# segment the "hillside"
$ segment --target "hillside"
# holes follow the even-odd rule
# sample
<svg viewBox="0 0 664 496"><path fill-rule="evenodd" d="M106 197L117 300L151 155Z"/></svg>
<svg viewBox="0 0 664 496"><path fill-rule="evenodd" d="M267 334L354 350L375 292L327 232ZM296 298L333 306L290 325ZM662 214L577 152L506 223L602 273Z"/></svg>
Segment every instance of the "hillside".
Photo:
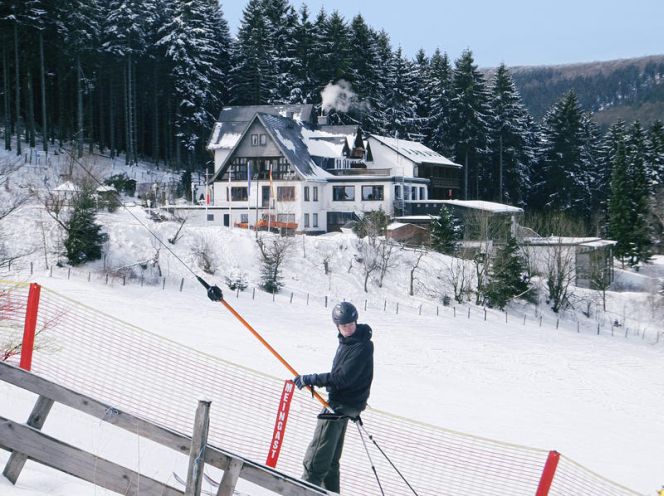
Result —
<svg viewBox="0 0 664 496"><path fill-rule="evenodd" d="M639 119L642 123L650 123L655 120L664 118L664 55L656 55L646 57L589 63L551 66L518 66L510 68L525 105L536 119L540 119L545 113L563 94L572 89L577 93L580 102L586 110L592 111L596 122L603 126L607 126L619 119L630 121Z"/></svg>

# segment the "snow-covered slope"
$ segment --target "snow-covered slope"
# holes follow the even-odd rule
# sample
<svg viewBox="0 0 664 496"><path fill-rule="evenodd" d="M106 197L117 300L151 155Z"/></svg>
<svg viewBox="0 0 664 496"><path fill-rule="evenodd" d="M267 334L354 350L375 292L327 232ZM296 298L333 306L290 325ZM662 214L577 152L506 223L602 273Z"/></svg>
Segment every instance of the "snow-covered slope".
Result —
<svg viewBox="0 0 664 496"><path fill-rule="evenodd" d="M502 313L489 311L486 322L476 308L468 319L465 308L444 308L436 297L447 291L443 275L448 259L428 253L417 272L416 296L408 297L411 252L398 252L398 265L389 272L381 289L371 282L368 295L362 291L363 278L356 264L349 270L354 252L352 236L338 234L312 238L297 237L284 270L286 287L273 304L267 296L251 300L251 290L259 280L258 256L253 232L192 226L172 249L199 274L223 287L224 276L234 272L246 273L251 288L237 298L226 290L234 306L301 372L325 371L335 350L335 332L323 298L328 295L330 304L342 299L354 301L360 309L360 320L373 326L376 346L376 374L370 402L373 407L440 426L523 445L558 450L597 473L649 495L663 484L661 448L664 436L664 342L654 343L661 309L644 294L610 293L609 304L617 316L624 313L633 328L650 329L646 337L624 336L622 327L612 336L605 328L599 336L584 327L577 334L574 320L563 321L557 330L554 317L546 312L542 328L534 318L534 307L512 307L507 324ZM57 244L52 224L35 203L22 208L3 228L3 241L13 249L32 245L36 251L15 265L14 277L38 281L53 290L146 329L223 358L285 379L289 374L223 308L211 306L189 272L162 247L159 251L159 264L166 281L165 289L156 279L154 267L146 269L144 282L152 278L158 284L141 286L137 280L106 285L103 279L86 280L88 272L116 268L154 258L158 244L125 210L98 216L110 236L105 259L68 273L66 268L54 268L52 278L45 268L40 226L42 221L50 234L46 256L50 267L55 261ZM0 494L11 496L106 494L103 490L74 482L68 477L31 464L15 489L0 477ZM70 413L56 410L44 428L67 431L88 448L111 442L100 422L82 422L74 429L67 421ZM33 400L0 384L0 414L24 422ZM214 256L215 275L203 275L190 248L203 240L208 243ZM147 455L138 451L135 439L128 447L116 449L127 465L140 462L142 473L149 473ZM163 238L171 237L178 226L173 222L152 223L139 207L131 211ZM330 258L331 275L324 275L323 258ZM153 456L168 467L165 478L176 462ZM33 261L34 275L29 275L29 261ZM185 281L183 292L178 289L182 277Z"/></svg>

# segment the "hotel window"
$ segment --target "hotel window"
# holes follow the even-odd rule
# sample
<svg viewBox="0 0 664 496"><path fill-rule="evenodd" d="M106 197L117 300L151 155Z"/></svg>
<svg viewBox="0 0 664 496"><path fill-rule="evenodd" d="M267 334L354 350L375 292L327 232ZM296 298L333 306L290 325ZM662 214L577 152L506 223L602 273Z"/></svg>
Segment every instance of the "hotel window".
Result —
<svg viewBox="0 0 664 496"><path fill-rule="evenodd" d="M304 188L304 201L308 201L310 200L309 193L309 188L310 187L306 186Z"/></svg>
<svg viewBox="0 0 664 496"><path fill-rule="evenodd" d="M383 186L362 186L362 201L381 201L384 199L383 190Z"/></svg>
<svg viewBox="0 0 664 496"><path fill-rule="evenodd" d="M304 226L305 228L309 228L309 215L310 214L306 213L304 215Z"/></svg>
<svg viewBox="0 0 664 496"><path fill-rule="evenodd" d="M258 146L259 144L259 135L257 134L251 134L251 146Z"/></svg>
<svg viewBox="0 0 664 496"><path fill-rule="evenodd" d="M354 186L333 186L333 201L354 201L355 197L355 190Z"/></svg>
<svg viewBox="0 0 664 496"><path fill-rule="evenodd" d="M266 134L260 134L260 145L262 146L266 146L266 142L267 142L266 138Z"/></svg>
<svg viewBox="0 0 664 496"><path fill-rule="evenodd" d="M318 201L318 187L314 186L313 189L313 201L316 202Z"/></svg>
<svg viewBox="0 0 664 496"><path fill-rule="evenodd" d="M231 190L231 201L246 201L248 200L247 189L246 187L232 187Z"/></svg>
<svg viewBox="0 0 664 496"><path fill-rule="evenodd" d="M313 213L313 227L318 227L318 215L317 213Z"/></svg>
<svg viewBox="0 0 664 496"><path fill-rule="evenodd" d="M240 217L240 222L243 223L248 223L248 214L241 214Z"/></svg>
<svg viewBox="0 0 664 496"><path fill-rule="evenodd" d="M295 201L295 187L291 186L286 187L277 187L277 201Z"/></svg>

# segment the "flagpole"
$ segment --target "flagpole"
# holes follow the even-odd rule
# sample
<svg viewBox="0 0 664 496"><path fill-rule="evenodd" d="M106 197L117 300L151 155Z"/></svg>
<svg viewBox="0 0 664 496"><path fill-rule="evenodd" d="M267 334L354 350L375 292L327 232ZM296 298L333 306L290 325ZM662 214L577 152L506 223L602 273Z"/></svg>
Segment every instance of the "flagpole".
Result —
<svg viewBox="0 0 664 496"><path fill-rule="evenodd" d="M227 194L229 213L229 229L233 229L232 214L232 209L231 204L232 200L231 189L231 167L233 167L229 165L228 170L228 189Z"/></svg>
<svg viewBox="0 0 664 496"><path fill-rule="evenodd" d="M272 161L270 161L269 168L269 183L268 206L268 232L271 232L271 219L272 199L272 189L273 185L272 170Z"/></svg>

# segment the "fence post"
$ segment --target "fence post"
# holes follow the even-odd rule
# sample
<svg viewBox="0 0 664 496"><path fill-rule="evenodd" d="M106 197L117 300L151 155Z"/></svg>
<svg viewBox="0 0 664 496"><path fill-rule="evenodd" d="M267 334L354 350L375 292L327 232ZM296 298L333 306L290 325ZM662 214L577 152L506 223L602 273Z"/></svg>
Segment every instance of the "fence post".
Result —
<svg viewBox="0 0 664 496"><path fill-rule="evenodd" d="M52 277L53 269L53 267L52 264L49 270L49 277Z"/></svg>
<svg viewBox="0 0 664 496"><path fill-rule="evenodd" d="M108 282L108 273L106 273L105 279L105 283L107 286Z"/></svg>
<svg viewBox="0 0 664 496"><path fill-rule="evenodd" d="M385 298L384 303L384 311L386 311L387 300Z"/></svg>
<svg viewBox="0 0 664 496"><path fill-rule="evenodd" d="M30 262L30 274L33 275L33 262Z"/></svg>
<svg viewBox="0 0 664 496"><path fill-rule="evenodd" d="M185 496L199 496L201 492L205 461L205 450L207 441L209 426L209 412L211 402L199 400L196 413L189 458Z"/></svg>
<svg viewBox="0 0 664 496"><path fill-rule="evenodd" d="M367 299L365 299L364 306L364 311L368 310L367 309Z"/></svg>
<svg viewBox="0 0 664 496"><path fill-rule="evenodd" d="M523 324L525 327L526 321L526 314L524 314L523 320Z"/></svg>
<svg viewBox="0 0 664 496"><path fill-rule="evenodd" d="M507 325L508 322L508 315L506 310L505 312L505 321Z"/></svg>
<svg viewBox="0 0 664 496"><path fill-rule="evenodd" d="M126 284L126 277L127 276L123 275L123 286L127 285Z"/></svg>
<svg viewBox="0 0 664 496"><path fill-rule="evenodd" d="M396 314L400 313L399 312L399 304L397 301L396 306Z"/></svg>
<svg viewBox="0 0 664 496"><path fill-rule="evenodd" d="M309 293L307 293L306 304L308 307L309 303Z"/></svg>
<svg viewBox="0 0 664 496"><path fill-rule="evenodd" d="M547 458L540 480L537 490L536 496L547 496L551 487L556 470L559 461L560 455L557 451L550 451Z"/></svg>
<svg viewBox="0 0 664 496"><path fill-rule="evenodd" d="M236 299L239 299L239 293L240 291L239 286L236 291Z"/></svg>
<svg viewBox="0 0 664 496"><path fill-rule="evenodd" d="M557 318L556 323L556 329L560 328L559 327L559 318Z"/></svg>
<svg viewBox="0 0 664 496"><path fill-rule="evenodd" d="M291 292L290 298L290 302L292 305L293 297L293 292Z"/></svg>
<svg viewBox="0 0 664 496"><path fill-rule="evenodd" d="M165 285L166 277L163 277L162 284L162 290L165 290Z"/></svg>
<svg viewBox="0 0 664 496"><path fill-rule="evenodd" d="M436 306L436 316L439 316L439 308L440 307Z"/></svg>
<svg viewBox="0 0 664 496"><path fill-rule="evenodd" d="M255 288L256 290L255 286L252 290L252 300L256 299L255 298Z"/></svg>
<svg viewBox="0 0 664 496"><path fill-rule="evenodd" d="M453 316L455 319L456 315L456 306L453 306Z"/></svg>
<svg viewBox="0 0 664 496"><path fill-rule="evenodd" d="M91 278L91 272L89 272L88 275L88 282L90 282Z"/></svg>
<svg viewBox="0 0 664 496"><path fill-rule="evenodd" d="M68 268L68 274L67 278L69 281L71 273L71 268Z"/></svg>
<svg viewBox="0 0 664 496"><path fill-rule="evenodd" d="M580 333L580 324L578 320L577 323L577 333Z"/></svg>
<svg viewBox="0 0 664 496"><path fill-rule="evenodd" d="M422 308L422 304L420 304L419 309L419 310L418 314L421 315Z"/></svg>
<svg viewBox="0 0 664 496"><path fill-rule="evenodd" d="M273 289L272 296L272 300L274 303L275 299L275 289Z"/></svg>
<svg viewBox="0 0 664 496"><path fill-rule="evenodd" d="M328 304L328 297L326 294L325 299L325 308L327 308Z"/></svg>
<svg viewBox="0 0 664 496"><path fill-rule="evenodd" d="M181 281L179 290L181 293L183 289L184 279L184 278L181 278Z"/></svg>
<svg viewBox="0 0 664 496"><path fill-rule="evenodd" d="M539 327L542 327L542 315L540 315L539 320Z"/></svg>
<svg viewBox="0 0 664 496"><path fill-rule="evenodd" d="M486 321L487 317L487 313L486 308L482 309L484 310L484 321Z"/></svg>
<svg viewBox="0 0 664 496"><path fill-rule="evenodd" d="M471 310L469 305L468 307L468 311L467 315L468 319L470 318L470 314Z"/></svg>
<svg viewBox="0 0 664 496"><path fill-rule="evenodd" d="M23 339L21 347L21 357L19 367L27 371L31 371L31 366L35 335L40 296L40 291L41 287L33 282L30 286L26 311Z"/></svg>

